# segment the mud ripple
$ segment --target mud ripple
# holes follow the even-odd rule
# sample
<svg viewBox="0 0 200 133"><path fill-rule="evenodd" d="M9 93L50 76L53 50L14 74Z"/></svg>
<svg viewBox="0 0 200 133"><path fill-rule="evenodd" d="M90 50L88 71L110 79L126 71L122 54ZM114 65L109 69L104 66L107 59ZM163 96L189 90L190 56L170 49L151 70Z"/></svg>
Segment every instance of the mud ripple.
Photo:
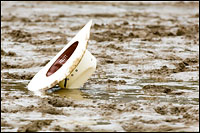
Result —
<svg viewBox="0 0 200 133"><path fill-rule="evenodd" d="M1 51L1 57L2 55L5 56L16 56L17 54L16 53L11 51L7 52L5 52L2 48Z"/></svg>
<svg viewBox="0 0 200 133"><path fill-rule="evenodd" d="M20 127L19 126L18 132L35 132L39 131L43 128L49 126L52 122L54 120L34 120L36 121L31 121L31 123L27 125Z"/></svg>
<svg viewBox="0 0 200 133"><path fill-rule="evenodd" d="M6 72L1 75L6 79L14 79L27 80L31 80L33 78L34 74L27 74L13 73Z"/></svg>

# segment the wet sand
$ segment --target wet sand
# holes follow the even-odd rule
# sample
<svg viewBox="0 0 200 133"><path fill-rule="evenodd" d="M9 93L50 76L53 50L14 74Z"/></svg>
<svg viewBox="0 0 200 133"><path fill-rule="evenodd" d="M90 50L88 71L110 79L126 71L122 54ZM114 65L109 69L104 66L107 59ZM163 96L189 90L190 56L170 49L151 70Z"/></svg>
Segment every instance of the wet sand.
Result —
<svg viewBox="0 0 200 133"><path fill-rule="evenodd" d="M21 132L50 131L127 131L139 132L146 131L185 131L199 131L199 2L193 2L125 2L38 2L1 2L1 110L1 131L17 131ZM88 49L97 59L97 69L90 79L86 82L82 88L73 90L62 89L50 94L43 96L36 96L34 93L27 90L27 86L33 76L59 52L90 19L93 19Z"/></svg>

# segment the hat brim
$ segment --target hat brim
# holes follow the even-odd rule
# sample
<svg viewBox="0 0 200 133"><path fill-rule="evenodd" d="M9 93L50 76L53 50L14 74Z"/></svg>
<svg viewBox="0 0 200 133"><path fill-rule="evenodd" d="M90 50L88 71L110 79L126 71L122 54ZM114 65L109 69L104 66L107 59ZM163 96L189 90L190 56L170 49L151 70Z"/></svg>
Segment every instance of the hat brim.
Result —
<svg viewBox="0 0 200 133"><path fill-rule="evenodd" d="M87 43L89 39L90 35L90 29L92 24L92 20L90 20L76 35L53 59L51 59L49 63L40 70L32 79L28 85L28 89L32 91L44 91L50 88L51 88L67 77L77 66L81 60L87 48ZM64 56L68 51L69 57ZM71 51L67 49L72 49ZM55 67L52 66L57 66L57 68ZM55 63L57 62L58 64Z"/></svg>

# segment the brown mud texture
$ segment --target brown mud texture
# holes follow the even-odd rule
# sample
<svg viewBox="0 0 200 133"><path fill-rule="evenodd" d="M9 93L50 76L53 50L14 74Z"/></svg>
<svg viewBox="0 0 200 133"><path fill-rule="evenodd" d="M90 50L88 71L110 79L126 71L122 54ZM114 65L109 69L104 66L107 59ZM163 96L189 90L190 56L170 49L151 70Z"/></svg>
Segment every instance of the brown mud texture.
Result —
<svg viewBox="0 0 200 133"><path fill-rule="evenodd" d="M199 131L199 2L74 2L61 2L57 1L47 2L42 2L38 1L32 2L11 2L3 1L1 4L1 114L1 132L28 132L51 131L71 131L82 132L89 131L93 132L102 131L144 132L145 131L153 132L176 131ZM61 89L44 96L38 96L28 90L27 85L36 73L50 61L76 34L91 18L93 20L88 47L87 49L97 58L97 67L95 72L82 88L73 90ZM60 88L56 86L53 88Z"/></svg>

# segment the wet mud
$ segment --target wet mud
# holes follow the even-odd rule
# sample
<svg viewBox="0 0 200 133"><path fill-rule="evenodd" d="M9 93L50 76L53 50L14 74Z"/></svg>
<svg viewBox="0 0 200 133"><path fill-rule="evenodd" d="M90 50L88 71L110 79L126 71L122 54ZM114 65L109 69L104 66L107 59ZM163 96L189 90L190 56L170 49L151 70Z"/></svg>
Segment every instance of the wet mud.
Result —
<svg viewBox="0 0 200 133"><path fill-rule="evenodd" d="M70 132L68 131L82 132L86 131L95 132L101 131L150 132L179 131L181 132L199 131L199 2L74 2L42 2L36 1L34 2L1 2L1 110L1 132L17 132L61 131ZM69 90L65 89L61 89L57 86L53 87L56 91L39 97L27 89L28 84L35 74L53 58L74 36L90 19L93 19L88 49L97 59L97 69L90 79L79 89Z"/></svg>

